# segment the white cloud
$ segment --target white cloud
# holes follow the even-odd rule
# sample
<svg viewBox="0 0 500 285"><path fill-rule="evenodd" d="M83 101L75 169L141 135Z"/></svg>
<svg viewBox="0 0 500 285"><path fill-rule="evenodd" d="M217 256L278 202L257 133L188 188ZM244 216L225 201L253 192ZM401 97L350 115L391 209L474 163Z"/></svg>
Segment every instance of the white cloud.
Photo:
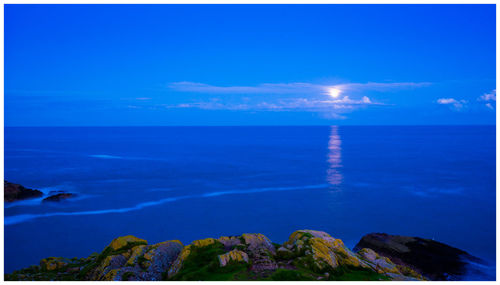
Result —
<svg viewBox="0 0 500 285"><path fill-rule="evenodd" d="M437 100L438 105L439 104L446 105L450 105L454 107L454 108L458 110L462 109L467 102L466 100L459 100L452 98L441 98Z"/></svg>
<svg viewBox="0 0 500 285"><path fill-rule="evenodd" d="M488 108L492 110L495 110L496 106L496 88L489 93L486 93L479 97L478 100L479 101L487 102L485 104L485 106Z"/></svg>
<svg viewBox="0 0 500 285"><path fill-rule="evenodd" d="M283 99L272 102L261 101L253 104L251 103L223 103L211 101L212 102L205 102L185 103L174 105L163 105L167 108L194 108L212 110L251 110L274 111L287 111L291 110L306 111L317 111L340 110L352 110L360 107L364 105L383 105L385 104L373 102L365 95L361 100L354 100L345 95L344 98L332 100L319 100L304 98Z"/></svg>
<svg viewBox="0 0 500 285"><path fill-rule="evenodd" d="M167 88L180 92L241 95L239 96L232 96L219 101L212 101L208 98L204 98L200 101L173 105L164 105L165 108L194 108L210 110L239 110L262 111L307 111L318 112L329 118L346 118L341 114L372 105L386 105L366 96L362 96L361 92L370 90L375 91L386 91L427 86L431 83L406 82L384 83L372 82L364 83L318 84L300 82L286 83L265 83L252 86L218 86L201 83L182 81L168 84ZM248 94L261 94L261 96L244 96ZM332 90L337 91L332 94Z"/></svg>
<svg viewBox="0 0 500 285"><path fill-rule="evenodd" d="M385 91L397 89L411 88L427 86L431 84L427 82L407 82L385 83L370 82L366 83L348 83L328 85L324 84L317 84L297 82L293 83L265 83L254 86L218 86L201 83L184 81L182 82L176 82L168 84L168 88L178 91L185 92L229 94L319 94L327 93L332 88L340 90L341 92L350 91L359 91L366 90Z"/></svg>
<svg viewBox="0 0 500 285"><path fill-rule="evenodd" d="M496 88L489 93L484 94L478 98L478 100L483 101L496 101Z"/></svg>

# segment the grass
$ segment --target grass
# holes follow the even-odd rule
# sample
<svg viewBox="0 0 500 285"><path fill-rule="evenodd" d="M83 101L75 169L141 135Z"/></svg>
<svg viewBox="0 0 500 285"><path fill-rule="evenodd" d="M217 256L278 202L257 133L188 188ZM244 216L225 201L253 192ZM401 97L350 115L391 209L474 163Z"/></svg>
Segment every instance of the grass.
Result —
<svg viewBox="0 0 500 285"><path fill-rule="evenodd" d="M385 281L390 280L390 278L384 275L368 269L360 268L356 267L344 266L345 267L340 267L331 273L328 279L330 281L376 281L380 280Z"/></svg>
<svg viewBox="0 0 500 285"><path fill-rule="evenodd" d="M189 257L185 260L179 273L178 273L169 280L183 281L196 281L200 280L207 281L218 281L241 280L245 280L246 272L248 268L248 264L242 263L230 264L224 267L220 267L217 256L225 253L222 243L217 242L214 244L199 248L193 246Z"/></svg>
<svg viewBox="0 0 500 285"><path fill-rule="evenodd" d="M313 276L304 272L296 270L282 269L278 269L266 280L275 281L313 281L317 279L313 277Z"/></svg>

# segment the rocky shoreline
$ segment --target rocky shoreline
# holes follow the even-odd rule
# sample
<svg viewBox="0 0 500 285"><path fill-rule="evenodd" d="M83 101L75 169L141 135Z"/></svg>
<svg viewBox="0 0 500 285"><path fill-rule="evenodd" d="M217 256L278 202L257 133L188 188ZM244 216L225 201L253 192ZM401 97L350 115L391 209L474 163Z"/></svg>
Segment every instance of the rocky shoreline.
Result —
<svg viewBox="0 0 500 285"><path fill-rule="evenodd" d="M398 281L437 280L454 280L465 273L465 264L461 261L463 256L480 260L460 250L432 240L383 234L369 234L363 237L352 252L340 239L335 239L325 232L310 230L298 230L291 234L288 240L282 244L273 243L262 234L243 234L239 236L227 236L197 240L185 246L179 240L172 240L150 245L145 240L132 236L117 237L100 253L95 253L86 258L74 258L50 257L40 261L40 265L36 265L5 275L5 280L89 280L94 281L157 280L200 280L207 281L234 280L239 281L280 280L394 280Z"/></svg>

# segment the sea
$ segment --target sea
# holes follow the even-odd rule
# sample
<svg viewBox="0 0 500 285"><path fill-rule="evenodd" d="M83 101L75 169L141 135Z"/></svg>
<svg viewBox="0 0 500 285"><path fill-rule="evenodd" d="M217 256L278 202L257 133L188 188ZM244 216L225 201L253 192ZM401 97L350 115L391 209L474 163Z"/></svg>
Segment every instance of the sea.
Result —
<svg viewBox="0 0 500 285"><path fill-rule="evenodd" d="M293 231L301 229L321 230L341 239L350 249L366 234L375 232L428 238L454 246L484 260L483 271L465 276L466 280L495 280L496 226L496 155L495 126L251 126L229 127L5 127L4 179L48 194L54 191L66 191L78 195L73 199L58 203L42 203L42 198L4 204L5 273L39 263L40 259L51 256L84 257L103 249L117 236L133 235L147 240L151 244L176 238L186 244L198 239L260 232L276 243L285 242Z"/></svg>

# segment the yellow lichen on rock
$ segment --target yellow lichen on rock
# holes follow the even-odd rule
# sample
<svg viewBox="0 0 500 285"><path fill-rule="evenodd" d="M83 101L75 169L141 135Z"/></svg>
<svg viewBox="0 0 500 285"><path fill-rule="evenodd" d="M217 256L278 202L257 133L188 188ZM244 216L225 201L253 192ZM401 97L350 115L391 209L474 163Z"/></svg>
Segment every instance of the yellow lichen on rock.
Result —
<svg viewBox="0 0 500 285"><path fill-rule="evenodd" d="M61 269L67 266L69 264L61 259L63 258L54 257L50 257L48 258L43 259L40 261L40 265L43 270L50 271Z"/></svg>
<svg viewBox="0 0 500 285"><path fill-rule="evenodd" d="M191 253L191 245L188 245L183 248L181 252L176 259L168 271L168 277L171 277L179 272L184 262L189 256Z"/></svg>
<svg viewBox="0 0 500 285"><path fill-rule="evenodd" d="M288 248L300 254L311 255L315 262L312 266L322 271L329 267L333 269L341 265L368 268L369 266L348 249L340 239L335 239L325 232L309 230L300 230L291 234L289 240L284 244L286 248Z"/></svg>
<svg viewBox="0 0 500 285"><path fill-rule="evenodd" d="M366 261L370 267L379 273L386 273L401 274L397 267L389 258L381 256L371 249L367 248L364 248L358 251L358 256Z"/></svg>
<svg viewBox="0 0 500 285"><path fill-rule="evenodd" d="M115 280L118 274L119 270L120 269L115 269L111 270L106 274L105 275L102 279L102 281L118 281L116 280Z"/></svg>
<svg viewBox="0 0 500 285"><path fill-rule="evenodd" d="M193 241L192 244L193 245L197 247L204 247L215 243L216 240L212 238L205 238L207 239L197 240Z"/></svg>
<svg viewBox="0 0 500 285"><path fill-rule="evenodd" d="M178 240L171 240L167 241L164 243L169 242L175 242L181 245L182 246L184 246L182 242Z"/></svg>
<svg viewBox="0 0 500 285"><path fill-rule="evenodd" d="M222 236L217 240L222 241L227 241L231 240L231 237L226 236Z"/></svg>
<svg viewBox="0 0 500 285"><path fill-rule="evenodd" d="M267 252L270 254L274 255L275 253L275 249L272 243L265 235L258 233L246 233L241 236L246 244L248 245L247 249L251 252L260 252L262 253Z"/></svg>
<svg viewBox="0 0 500 285"><path fill-rule="evenodd" d="M145 245L140 245L133 248L132 249L131 255L126 264L128 266L133 266L136 262L137 258L143 254L147 246Z"/></svg>
<svg viewBox="0 0 500 285"><path fill-rule="evenodd" d="M132 235L128 235L128 236L119 237L115 239L110 243L108 247L115 251L127 246L130 243L138 243L147 244L147 241L133 236Z"/></svg>
<svg viewBox="0 0 500 285"><path fill-rule="evenodd" d="M237 263L242 262L248 263L249 259L248 255L244 252L239 250L233 250L231 251L226 253L218 256L219 262L220 267L224 267L230 263L235 262Z"/></svg>
<svg viewBox="0 0 500 285"><path fill-rule="evenodd" d="M262 234L258 233L253 233L251 234L247 233L246 233L242 235L242 236L245 241L246 244L255 244L266 243L270 243L270 241L267 237Z"/></svg>
<svg viewBox="0 0 500 285"><path fill-rule="evenodd" d="M397 265L398 270L404 275L407 276L422 280L428 280L411 268L407 266L399 265Z"/></svg>
<svg viewBox="0 0 500 285"><path fill-rule="evenodd" d="M207 239L197 240L193 241L190 245L184 247L168 271L168 276L170 277L178 273L181 269L183 264L190 254L193 246L198 247L203 247L211 245L216 243L216 240L212 238L205 238ZM173 241L178 243L183 244L179 241ZM148 258L146 253L143 257Z"/></svg>
<svg viewBox="0 0 500 285"><path fill-rule="evenodd" d="M336 256L332 254L330 246L328 242L322 239L318 238L312 238L308 241L311 247L313 258L316 262L317 267L320 269L324 269L324 263L328 264L330 267L335 268L339 265Z"/></svg>

